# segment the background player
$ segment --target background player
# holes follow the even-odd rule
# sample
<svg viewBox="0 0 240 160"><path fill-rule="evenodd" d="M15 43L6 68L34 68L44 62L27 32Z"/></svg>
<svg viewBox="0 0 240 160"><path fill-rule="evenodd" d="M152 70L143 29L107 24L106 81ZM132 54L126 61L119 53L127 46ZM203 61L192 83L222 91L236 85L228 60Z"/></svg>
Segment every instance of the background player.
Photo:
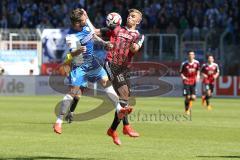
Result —
<svg viewBox="0 0 240 160"><path fill-rule="evenodd" d="M188 54L188 60L184 61L181 65L180 70L181 77L183 81L183 94L185 97L185 113L189 115L190 115L191 111L192 103L196 98L196 83L199 79L200 69L200 65L198 61L196 60L195 59L195 54L193 51L189 51Z"/></svg>
<svg viewBox="0 0 240 160"><path fill-rule="evenodd" d="M212 106L210 104L210 98L212 97L213 89L214 91L214 86L215 78L216 80L219 76L220 71L219 68L218 64L214 63L214 59L213 55L208 55L207 60L208 62L202 65L201 72L201 74L203 78L202 82L203 86L203 90L202 103L204 106L205 104L207 105L207 109L210 110L212 109Z"/></svg>

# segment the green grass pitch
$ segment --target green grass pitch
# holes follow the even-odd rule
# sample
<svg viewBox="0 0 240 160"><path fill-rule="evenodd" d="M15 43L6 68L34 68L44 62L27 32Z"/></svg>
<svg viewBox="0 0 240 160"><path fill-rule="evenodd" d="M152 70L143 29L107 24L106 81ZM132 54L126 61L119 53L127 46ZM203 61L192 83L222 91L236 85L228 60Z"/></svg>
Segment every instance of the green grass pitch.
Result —
<svg viewBox="0 0 240 160"><path fill-rule="evenodd" d="M68 124L64 123L63 128L63 133L60 135L55 134L52 129L52 125L56 119L54 112L54 106L63 97L55 96L42 96L20 97L17 96L13 97L0 97L0 160L27 160L50 159L59 159L66 160L70 159L83 160L177 160L188 160L193 159L200 160L215 160L240 159L240 99L212 99L213 111L208 111L201 106L199 98L193 105L193 111L191 117L186 117L183 114L183 98L163 98L159 97L145 98L137 98L137 103L135 110L130 120L132 126L142 135L138 138L130 138L122 134L122 123L119 127L118 132L123 145L119 147L112 143L112 139L106 135L106 131L111 124L114 112L112 111L96 119ZM80 102L76 112L80 113L90 110L102 101L93 98L83 97Z"/></svg>

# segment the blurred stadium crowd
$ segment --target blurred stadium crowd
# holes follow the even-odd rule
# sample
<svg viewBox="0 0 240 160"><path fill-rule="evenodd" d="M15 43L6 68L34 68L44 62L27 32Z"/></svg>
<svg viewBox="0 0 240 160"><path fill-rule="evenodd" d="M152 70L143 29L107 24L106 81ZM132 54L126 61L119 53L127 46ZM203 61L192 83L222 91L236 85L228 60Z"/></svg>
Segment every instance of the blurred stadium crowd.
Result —
<svg viewBox="0 0 240 160"><path fill-rule="evenodd" d="M140 28L147 32L160 32L175 33L179 31L185 32L187 38L191 33L196 34L196 38L206 31L213 28L225 29L227 28L233 32L239 29L240 16L239 9L240 4L238 0L70 0L24 0L0 0L1 7L0 10L0 28L56 28L67 27L69 24L69 20L68 16L72 8L83 7L87 10L90 17L94 22L97 27L100 26L105 25L105 15L110 12L113 11L119 12L125 20L127 14L127 10L132 7L140 9L144 12L144 18Z"/></svg>

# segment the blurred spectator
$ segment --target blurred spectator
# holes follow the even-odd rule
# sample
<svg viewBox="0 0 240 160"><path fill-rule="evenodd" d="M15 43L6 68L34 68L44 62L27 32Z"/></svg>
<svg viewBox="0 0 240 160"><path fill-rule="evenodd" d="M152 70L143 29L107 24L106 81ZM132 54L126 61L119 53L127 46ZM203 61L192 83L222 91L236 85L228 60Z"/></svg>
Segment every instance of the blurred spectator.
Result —
<svg viewBox="0 0 240 160"><path fill-rule="evenodd" d="M187 30L187 28L189 25L187 20L185 16L183 15L182 15L179 22L179 28L184 31L186 28Z"/></svg>
<svg viewBox="0 0 240 160"><path fill-rule="evenodd" d="M0 20L0 28L4 28L4 29L8 27L8 22L5 15L1 15Z"/></svg>
<svg viewBox="0 0 240 160"><path fill-rule="evenodd" d="M38 28L42 29L47 28L58 28L67 27L69 24L69 14L73 8L82 7L86 9L90 18L98 28L105 24L105 18L107 13L114 11L120 13L123 19L123 25L126 20L127 14L127 10L131 8L136 8L142 10L144 15L141 27L146 32L164 32L167 30L172 33L176 33L175 29L178 28L184 33L185 39L193 39L197 40L204 37L208 31L217 29L222 31L228 29L232 34L236 29L236 22L239 22L239 4L240 4L239 0L159 0L97 0L54 0L50 1L46 0L37 1L27 0L1 0L0 17L0 28Z"/></svg>
<svg viewBox="0 0 240 160"><path fill-rule="evenodd" d="M177 29L174 23L172 22L170 22L169 26L167 28L167 33L172 34L176 33L177 31Z"/></svg>
<svg viewBox="0 0 240 160"><path fill-rule="evenodd" d="M33 75L34 72L33 69L30 69L29 71L29 75Z"/></svg>
<svg viewBox="0 0 240 160"><path fill-rule="evenodd" d="M105 18L102 16L101 12L97 12L94 20L94 25L98 28L102 27L103 26L105 22Z"/></svg>
<svg viewBox="0 0 240 160"><path fill-rule="evenodd" d="M166 32L166 31L168 24L167 20L164 14L160 14L158 17L158 21L157 19L158 23L157 25L160 30L160 32Z"/></svg>
<svg viewBox="0 0 240 160"><path fill-rule="evenodd" d="M5 72L4 67L3 69L0 65L0 76L5 74L3 73Z"/></svg>

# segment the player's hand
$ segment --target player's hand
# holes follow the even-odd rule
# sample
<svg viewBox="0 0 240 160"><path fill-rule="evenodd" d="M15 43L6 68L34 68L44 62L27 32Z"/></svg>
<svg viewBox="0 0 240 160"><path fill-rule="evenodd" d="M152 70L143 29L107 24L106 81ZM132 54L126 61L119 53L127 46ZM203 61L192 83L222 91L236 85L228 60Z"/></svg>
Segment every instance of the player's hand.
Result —
<svg viewBox="0 0 240 160"><path fill-rule="evenodd" d="M87 12L82 8L81 10L82 10L84 15L88 18Z"/></svg>
<svg viewBox="0 0 240 160"><path fill-rule="evenodd" d="M139 48L139 45L135 44L137 43L132 43L130 47L130 51L134 53L138 52Z"/></svg>
<svg viewBox="0 0 240 160"><path fill-rule="evenodd" d="M106 50L110 50L113 49L113 44L110 42L106 42L105 47Z"/></svg>
<svg viewBox="0 0 240 160"><path fill-rule="evenodd" d="M82 53L86 53L87 49L86 46L80 46L78 50L80 54Z"/></svg>
<svg viewBox="0 0 240 160"><path fill-rule="evenodd" d="M218 75L214 74L216 75L213 75L213 78L216 79L218 78Z"/></svg>
<svg viewBox="0 0 240 160"><path fill-rule="evenodd" d="M207 78L209 77L205 74L203 74L201 75L205 78Z"/></svg>
<svg viewBox="0 0 240 160"><path fill-rule="evenodd" d="M181 76L183 80L187 80L188 78L182 75L183 76Z"/></svg>

